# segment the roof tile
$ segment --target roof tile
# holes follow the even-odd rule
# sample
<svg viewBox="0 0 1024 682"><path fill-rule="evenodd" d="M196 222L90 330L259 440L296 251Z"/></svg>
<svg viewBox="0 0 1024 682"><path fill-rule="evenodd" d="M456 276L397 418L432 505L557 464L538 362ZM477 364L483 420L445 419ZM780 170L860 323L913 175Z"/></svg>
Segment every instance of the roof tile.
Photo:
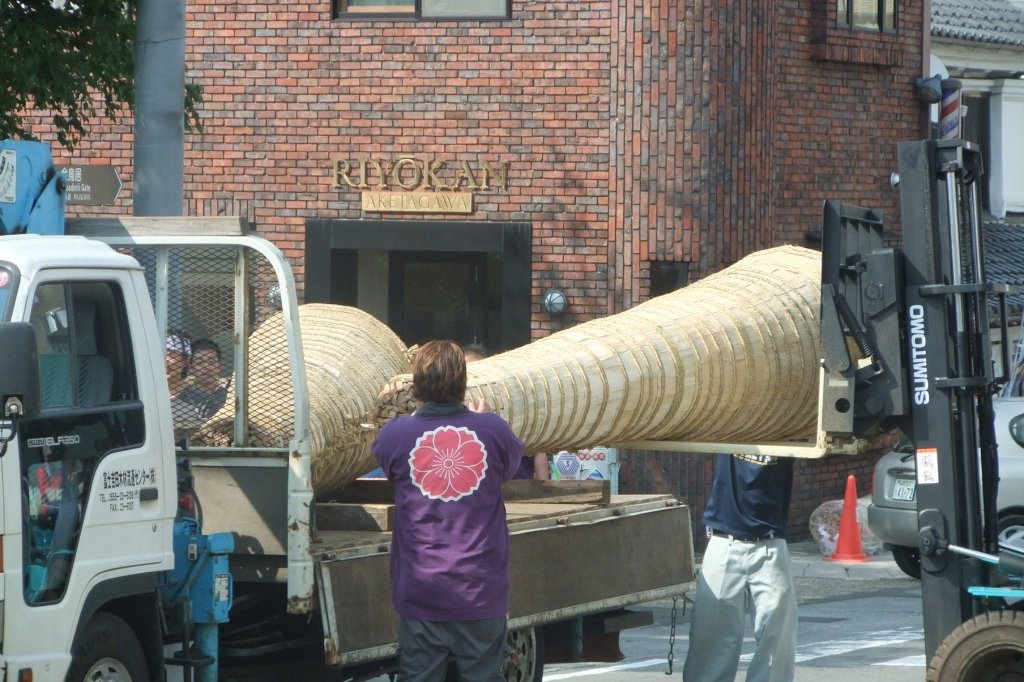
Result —
<svg viewBox="0 0 1024 682"><path fill-rule="evenodd" d="M931 32L933 36L949 38L973 42L1020 46L1024 48L1024 12L1007 0L932 0L931 20L932 20Z"/></svg>

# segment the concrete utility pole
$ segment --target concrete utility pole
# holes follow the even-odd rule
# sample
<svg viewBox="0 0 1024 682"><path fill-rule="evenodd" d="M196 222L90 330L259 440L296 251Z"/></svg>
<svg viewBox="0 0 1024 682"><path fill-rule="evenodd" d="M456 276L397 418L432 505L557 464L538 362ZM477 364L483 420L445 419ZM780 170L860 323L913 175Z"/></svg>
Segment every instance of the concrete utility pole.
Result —
<svg viewBox="0 0 1024 682"><path fill-rule="evenodd" d="M185 0L139 0L136 33L134 179L133 214L137 216L181 216L184 204L183 167L185 60Z"/></svg>

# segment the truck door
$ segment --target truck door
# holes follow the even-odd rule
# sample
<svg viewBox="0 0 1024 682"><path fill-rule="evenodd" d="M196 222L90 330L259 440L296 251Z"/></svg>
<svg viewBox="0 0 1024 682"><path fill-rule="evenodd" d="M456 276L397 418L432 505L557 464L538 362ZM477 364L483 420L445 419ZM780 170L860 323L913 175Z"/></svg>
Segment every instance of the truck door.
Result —
<svg viewBox="0 0 1024 682"><path fill-rule="evenodd" d="M109 281L65 280L40 283L34 290L28 318L37 332L42 410L38 418L24 424L19 434L24 522L23 593L26 604L41 611L64 600L68 594L85 590L101 572L162 561L165 541L159 518L163 516L159 489L161 472L159 450L146 446L145 414L139 392L123 283L115 277ZM69 602L80 602L80 594ZM34 630L25 622L27 633Z"/></svg>

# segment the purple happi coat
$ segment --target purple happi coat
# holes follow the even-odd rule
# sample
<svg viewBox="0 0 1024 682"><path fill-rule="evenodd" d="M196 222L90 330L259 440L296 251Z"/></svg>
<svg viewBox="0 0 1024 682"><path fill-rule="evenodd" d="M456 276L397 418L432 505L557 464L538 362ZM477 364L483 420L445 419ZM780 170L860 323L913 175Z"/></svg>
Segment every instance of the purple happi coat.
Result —
<svg viewBox="0 0 1024 682"><path fill-rule="evenodd" d="M396 510L390 561L394 608L406 620L443 621L474 620L505 617L509 606L509 540L501 486L517 472L525 446L501 417L492 413L473 413L463 406L427 403L413 415L392 420L381 429L371 449L388 479L394 484Z"/></svg>

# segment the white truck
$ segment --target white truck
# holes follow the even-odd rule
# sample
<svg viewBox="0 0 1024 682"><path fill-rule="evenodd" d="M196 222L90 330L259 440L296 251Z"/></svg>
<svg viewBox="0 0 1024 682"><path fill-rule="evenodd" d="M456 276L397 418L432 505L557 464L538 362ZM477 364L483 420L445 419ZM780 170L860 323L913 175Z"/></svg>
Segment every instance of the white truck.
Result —
<svg viewBox="0 0 1024 682"><path fill-rule="evenodd" d="M390 492L385 481L360 480L340 499L325 504L315 499L310 474L309 410L293 274L279 250L263 239L245 234L244 220L144 219L69 221L68 235L0 235L0 465L2 544L0 595L0 682L129 681L184 679L361 679L391 670L396 650L397 618L391 606L388 570ZM513 597L509 619L516 664L508 679L541 680L545 630L549 649L571 656L585 653L592 624L611 631L636 618L621 607L681 594L694 575L690 510L670 496L610 496L606 482L527 482L505 489L512 542ZM165 370L165 338L182 329L218 342L231 384L232 425L223 445L198 448L175 432ZM288 351L279 391L288 401L248 391L247 358L263 350L250 345L254 329L279 312L279 345ZM276 409L282 426L275 443L250 443L249 415Z"/></svg>

